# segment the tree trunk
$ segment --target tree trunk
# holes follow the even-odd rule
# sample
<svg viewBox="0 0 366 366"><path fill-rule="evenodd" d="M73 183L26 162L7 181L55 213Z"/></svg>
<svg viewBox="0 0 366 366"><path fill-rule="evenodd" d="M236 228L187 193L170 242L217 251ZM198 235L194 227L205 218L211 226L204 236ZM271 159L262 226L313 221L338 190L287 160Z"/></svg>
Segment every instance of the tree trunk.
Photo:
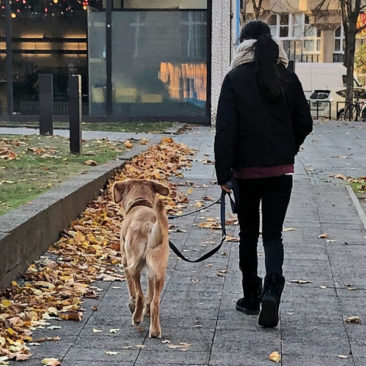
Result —
<svg viewBox="0 0 366 366"><path fill-rule="evenodd" d="M356 27L350 25L349 30L346 36L347 38L347 44L345 58L345 65L347 70L346 79L346 89L347 87L346 96L346 104L348 105L353 103L353 93L354 71L355 48L356 39Z"/></svg>

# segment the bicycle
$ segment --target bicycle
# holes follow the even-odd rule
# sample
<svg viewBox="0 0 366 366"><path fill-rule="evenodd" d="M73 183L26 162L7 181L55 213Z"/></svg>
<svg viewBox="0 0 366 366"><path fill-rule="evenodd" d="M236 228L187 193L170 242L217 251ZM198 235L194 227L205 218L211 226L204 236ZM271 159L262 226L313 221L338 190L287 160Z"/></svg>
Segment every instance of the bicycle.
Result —
<svg viewBox="0 0 366 366"><path fill-rule="evenodd" d="M343 121L358 121L359 117L361 121L366 122L366 105L365 101L361 101L357 100L352 104L348 104L343 111L340 112L340 116L338 117Z"/></svg>

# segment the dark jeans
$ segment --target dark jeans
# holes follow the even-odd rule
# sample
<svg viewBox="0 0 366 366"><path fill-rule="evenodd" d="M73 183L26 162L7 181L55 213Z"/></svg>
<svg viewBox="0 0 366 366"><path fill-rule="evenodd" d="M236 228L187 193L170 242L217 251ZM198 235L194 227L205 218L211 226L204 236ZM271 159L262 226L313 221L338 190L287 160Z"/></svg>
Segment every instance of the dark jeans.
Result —
<svg viewBox="0 0 366 366"><path fill-rule="evenodd" d="M237 180L239 188L239 193L240 197L239 202L238 216L240 228L240 236L239 265L244 277L257 276L258 259L257 258L257 244L259 235L260 221L260 202L262 202L262 236L265 254L266 273L278 273L282 274L283 256L282 231L284 221L291 194L292 186L292 175L282 175L284 176L266 178Z"/></svg>

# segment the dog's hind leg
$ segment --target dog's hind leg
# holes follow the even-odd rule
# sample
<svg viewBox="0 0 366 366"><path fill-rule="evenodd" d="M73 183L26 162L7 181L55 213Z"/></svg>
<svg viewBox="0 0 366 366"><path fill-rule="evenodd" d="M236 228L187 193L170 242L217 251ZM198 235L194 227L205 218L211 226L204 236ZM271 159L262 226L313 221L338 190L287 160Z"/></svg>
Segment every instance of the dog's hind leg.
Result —
<svg viewBox="0 0 366 366"><path fill-rule="evenodd" d="M154 288L154 282L150 275L148 275L147 295L145 302L144 315L148 317L150 316L150 308L153 296Z"/></svg>
<svg viewBox="0 0 366 366"><path fill-rule="evenodd" d="M144 301L144 295L141 287L140 278L140 270L135 270L131 275L132 280L135 288L136 293L135 310L134 308L133 319L133 324L137 326L141 324L143 319Z"/></svg>
<svg viewBox="0 0 366 366"><path fill-rule="evenodd" d="M130 273L128 269L128 264L126 255L124 247L124 241L125 240L121 239L121 248L122 266L123 266L129 292L129 304L128 304L131 314L133 314L135 310L135 306L136 294L135 287L133 281L132 281Z"/></svg>
<svg viewBox="0 0 366 366"><path fill-rule="evenodd" d="M164 284L164 280L165 274L161 273L152 280L153 284L152 289L153 287L153 292L151 306L150 324L149 337L157 338L161 338L161 330L159 316L160 308L159 310L160 304L160 297Z"/></svg>

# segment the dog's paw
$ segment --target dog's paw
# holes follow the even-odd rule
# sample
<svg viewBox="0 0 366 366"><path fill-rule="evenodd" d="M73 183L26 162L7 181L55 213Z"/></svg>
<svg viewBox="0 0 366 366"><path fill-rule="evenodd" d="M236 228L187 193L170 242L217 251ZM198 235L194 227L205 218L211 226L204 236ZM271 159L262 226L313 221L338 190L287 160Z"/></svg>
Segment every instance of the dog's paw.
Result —
<svg viewBox="0 0 366 366"><path fill-rule="evenodd" d="M132 324L138 327L142 324L144 319L143 315L141 316L136 316L136 315L132 317Z"/></svg>
<svg viewBox="0 0 366 366"><path fill-rule="evenodd" d="M156 338L160 339L161 337L161 331L160 329L156 331L154 331L150 330L149 333L149 337L152 338Z"/></svg>

